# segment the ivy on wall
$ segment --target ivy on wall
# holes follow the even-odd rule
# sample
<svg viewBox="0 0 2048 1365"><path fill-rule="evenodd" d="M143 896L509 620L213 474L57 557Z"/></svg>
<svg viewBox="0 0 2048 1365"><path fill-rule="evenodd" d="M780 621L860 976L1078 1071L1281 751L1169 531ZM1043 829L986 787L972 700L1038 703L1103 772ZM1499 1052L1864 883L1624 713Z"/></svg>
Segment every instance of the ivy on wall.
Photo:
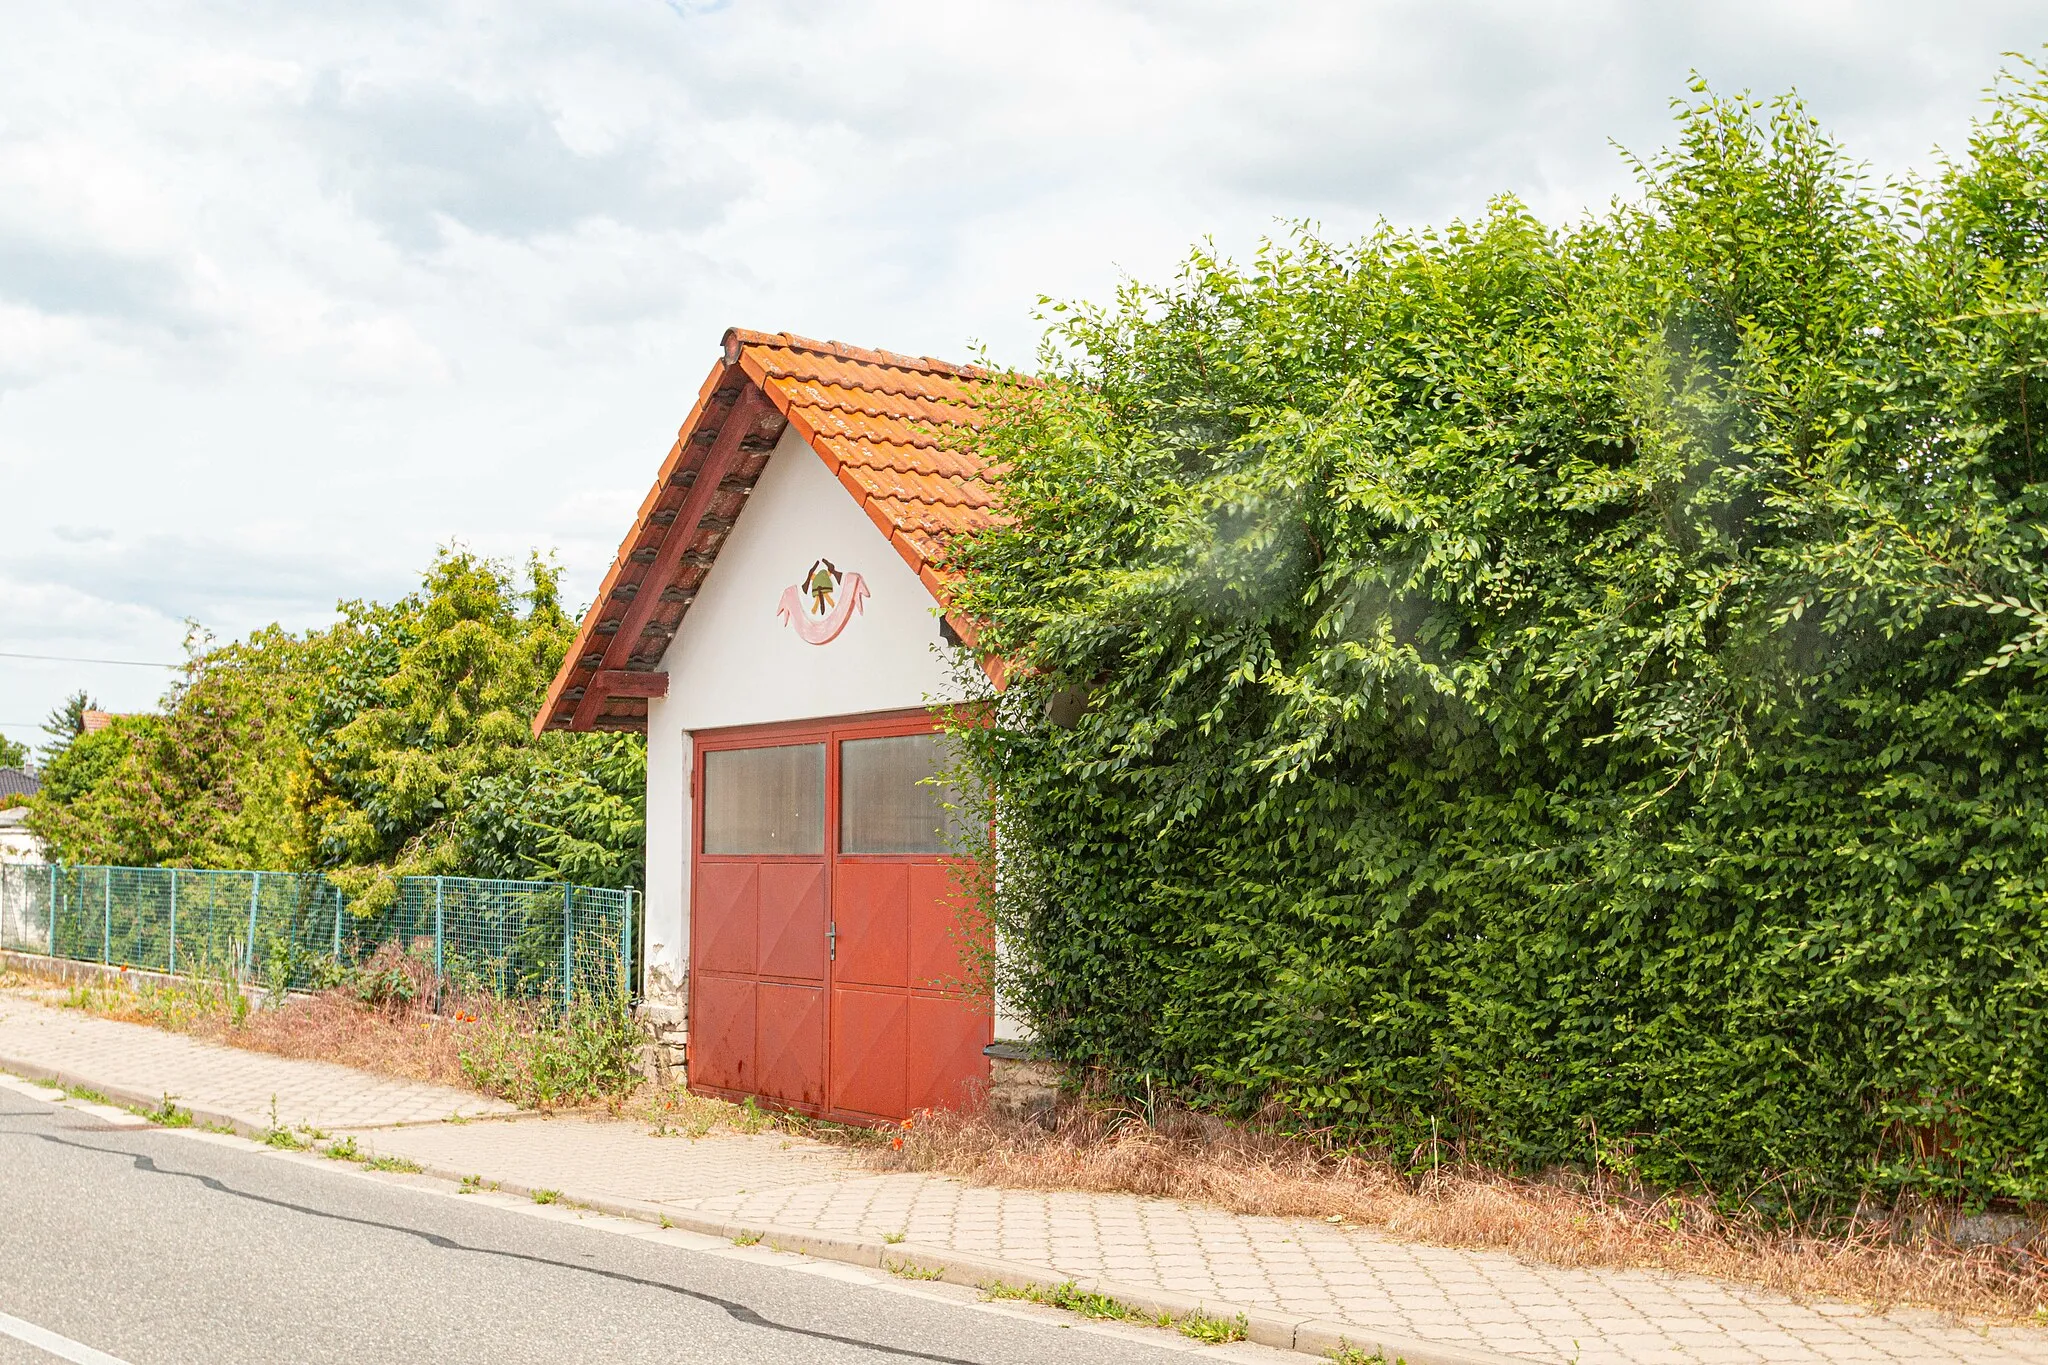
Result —
<svg viewBox="0 0 2048 1365"><path fill-rule="evenodd" d="M1641 166L1641 198L1561 229L1502 199L1477 221L1335 245L1303 230L1242 266L1200 252L1164 287L1128 286L1112 305L1056 308L1043 388L1018 386L989 427L1010 519L958 553L966 606L1011 680L993 722L960 731L1002 814L1010 985L1052 1052L1228 1110L1268 1108L1404 1154L1438 1136L1517 1167L1596 1158L1660 1183L1775 1192L1814 1207L1876 1191L2037 1200L2048 1196L2048 650L2048 433L2048 84L2030 67L1998 86L1968 149L1925 183L1873 187L1795 103L1699 98L1681 111L1672 149Z"/></svg>

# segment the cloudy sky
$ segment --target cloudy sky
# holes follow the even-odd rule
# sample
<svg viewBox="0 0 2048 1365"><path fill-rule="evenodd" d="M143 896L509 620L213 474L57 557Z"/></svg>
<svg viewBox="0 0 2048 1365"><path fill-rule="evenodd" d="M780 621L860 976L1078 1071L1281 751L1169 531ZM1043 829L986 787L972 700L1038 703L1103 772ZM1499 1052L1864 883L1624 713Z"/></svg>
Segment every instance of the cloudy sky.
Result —
<svg viewBox="0 0 2048 1365"><path fill-rule="evenodd" d="M1724 89L1798 90L1879 174L1930 166L1935 146L1958 147L2003 53L2048 42L2039 3L1438 1L976 0L621 0L201 5L153 4L10 5L0 59L0 653L176 661L188 618L227 638L276 619L296 629L325 622L339 598L402 594L441 543L456 539L496 555L558 550L574 601L587 599L730 324L936 355L1031 360L1037 297L1104 297L1124 274L1157 279L1200 237L1241 252L1282 219L1315 218L1335 235L1472 214L1503 191L1563 219L1630 189L1617 147L1656 150L1692 69ZM0 730L22 740L78 685L117 710L149 707L170 675L148 669L0 657Z"/></svg>

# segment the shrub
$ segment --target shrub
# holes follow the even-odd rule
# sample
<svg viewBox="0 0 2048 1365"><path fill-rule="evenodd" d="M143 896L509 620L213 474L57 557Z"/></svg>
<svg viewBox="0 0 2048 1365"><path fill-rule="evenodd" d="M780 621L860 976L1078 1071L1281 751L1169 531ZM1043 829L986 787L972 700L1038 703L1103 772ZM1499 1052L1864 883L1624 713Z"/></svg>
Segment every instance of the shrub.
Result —
<svg viewBox="0 0 2048 1365"><path fill-rule="evenodd" d="M2048 84L2034 74L2004 85L1969 150L1933 183L1878 196L1795 104L1705 99L1682 112L1676 149L1643 166L1644 200L1559 231L1503 199L1479 221L1336 246L1303 231L1245 268L1199 253L1172 285L1061 313L1042 388L1019 386L995 404L988 453L1005 463L1005 522L959 551L963 602L1011 679L989 722L959 729L1001 819L1003 870L990 910L1013 949L997 967L1055 1055L1101 1067L1132 1095L1168 1088L1205 1107L1277 1113L1401 1155L1446 1143L1515 1168L1594 1161L1667 1186L1695 1183L1818 1208L1877 1192L2048 1199L2048 830L2044 459L2032 447L2048 340Z"/></svg>

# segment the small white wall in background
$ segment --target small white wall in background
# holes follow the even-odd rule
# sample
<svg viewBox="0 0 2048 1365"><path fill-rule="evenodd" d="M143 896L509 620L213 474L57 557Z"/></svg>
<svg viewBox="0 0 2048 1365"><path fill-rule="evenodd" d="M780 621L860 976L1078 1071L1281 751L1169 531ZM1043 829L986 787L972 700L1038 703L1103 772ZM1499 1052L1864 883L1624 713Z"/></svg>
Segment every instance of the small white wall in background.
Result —
<svg viewBox="0 0 2048 1365"><path fill-rule="evenodd" d="M689 782L692 760L689 736L666 721L667 699L650 699L647 731L646 858L642 994L651 1001L675 1004L683 999L687 971L687 914L677 914L677 906L687 907L687 832L690 827Z"/></svg>
<svg viewBox="0 0 2048 1365"><path fill-rule="evenodd" d="M805 440L788 430L775 451L661 663L669 678L668 696L650 702L648 724L646 990L650 998L675 998L687 976L688 940L691 732L708 729L909 709L958 698L953 649L942 644L935 599ZM780 597L821 557L865 580L870 594L861 612L827 645L806 644L776 615Z"/></svg>
<svg viewBox="0 0 2048 1365"><path fill-rule="evenodd" d="M45 861L43 844L26 826L27 808L16 806L0 812L0 863L27 864L41 865Z"/></svg>

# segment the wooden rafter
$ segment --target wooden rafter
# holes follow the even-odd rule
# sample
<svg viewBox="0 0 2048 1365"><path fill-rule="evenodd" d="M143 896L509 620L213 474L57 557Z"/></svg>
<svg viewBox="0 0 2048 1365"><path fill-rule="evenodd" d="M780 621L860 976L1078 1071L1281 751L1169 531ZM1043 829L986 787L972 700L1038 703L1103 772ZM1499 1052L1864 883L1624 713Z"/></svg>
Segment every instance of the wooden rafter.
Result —
<svg viewBox="0 0 2048 1365"><path fill-rule="evenodd" d="M577 706L571 728L588 729L595 723L605 702L616 693L599 685L608 673L623 673L660 602L663 588L668 586L699 536L721 484L739 461L743 443L774 409L756 385L748 383L735 402L703 460L680 508L655 550L655 558L642 575L639 588L626 605L603 650L603 658Z"/></svg>

